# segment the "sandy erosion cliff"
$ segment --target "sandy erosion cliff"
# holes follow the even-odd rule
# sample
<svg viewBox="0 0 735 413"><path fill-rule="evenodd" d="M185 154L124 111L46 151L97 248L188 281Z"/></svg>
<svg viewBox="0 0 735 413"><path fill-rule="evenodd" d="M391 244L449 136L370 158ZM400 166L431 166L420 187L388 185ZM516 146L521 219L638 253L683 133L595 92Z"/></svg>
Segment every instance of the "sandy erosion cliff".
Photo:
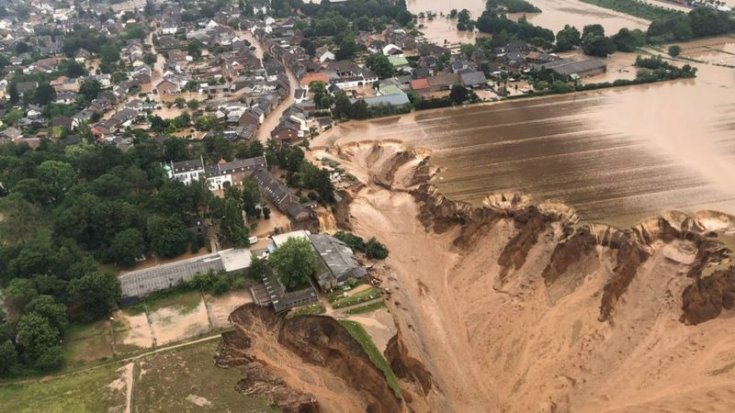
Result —
<svg viewBox="0 0 735 413"><path fill-rule="evenodd" d="M236 330L224 333L215 358L217 365L224 368L239 368L244 374L237 386L241 392L265 396L284 412L310 413L315 412L353 412L392 413L406 411L407 407L397 398L389 387L383 374L373 363L357 341L333 318L324 316L306 316L290 319L274 314L271 309L249 304L236 309L229 317ZM431 377L418 360L410 357L397 335L391 341L387 358L401 380L404 397L413 398L421 396L431 388Z"/></svg>
<svg viewBox="0 0 735 413"><path fill-rule="evenodd" d="M353 196L349 219L356 233L379 235L391 252L388 262L394 273L383 281L392 294L389 306L404 334L403 346L430 370L437 394L426 411L598 412L603 411L735 411L735 324L729 320L735 301L735 271L728 265L729 253L722 241L733 234L733 217L708 211L690 215L671 211L624 230L605 225L582 223L572 209L557 201L535 203L521 194L493 194L479 207L446 199L428 182L431 172L426 152L413 150L394 143L372 144L364 143L346 145L333 152L343 159L345 167L366 185Z"/></svg>

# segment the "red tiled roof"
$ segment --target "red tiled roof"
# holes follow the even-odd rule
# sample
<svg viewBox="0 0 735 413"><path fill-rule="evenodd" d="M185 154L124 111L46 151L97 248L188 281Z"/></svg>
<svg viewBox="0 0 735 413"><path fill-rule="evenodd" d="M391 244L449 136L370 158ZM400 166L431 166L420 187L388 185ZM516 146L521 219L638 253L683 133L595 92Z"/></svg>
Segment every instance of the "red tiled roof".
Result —
<svg viewBox="0 0 735 413"><path fill-rule="evenodd" d="M328 84L329 83L329 79L328 75L322 72L316 72L312 73L307 73L301 80L301 84L308 88L311 82L318 81Z"/></svg>
<svg viewBox="0 0 735 413"><path fill-rule="evenodd" d="M410 84L412 90L418 90L429 89L430 85L428 79L424 78L420 79L411 80Z"/></svg>

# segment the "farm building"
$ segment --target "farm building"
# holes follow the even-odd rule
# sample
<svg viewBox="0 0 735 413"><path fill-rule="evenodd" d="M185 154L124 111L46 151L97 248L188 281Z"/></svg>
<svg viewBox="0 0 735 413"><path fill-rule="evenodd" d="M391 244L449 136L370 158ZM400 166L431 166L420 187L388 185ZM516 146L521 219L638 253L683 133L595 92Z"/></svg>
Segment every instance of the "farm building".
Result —
<svg viewBox="0 0 735 413"><path fill-rule="evenodd" d="M224 272L231 273L249 268L252 256L250 251L246 249L229 249L202 256L134 271L123 274L119 277L122 291L122 302L127 303L136 301L152 293L173 287L182 282L191 280L194 276L211 272L219 273Z"/></svg>
<svg viewBox="0 0 735 413"><path fill-rule="evenodd" d="M570 60L566 59L542 64L537 66L538 68L551 70L561 76L566 80L572 80L576 78L580 78L592 76L604 73L607 71L607 66L604 60L591 58L579 61Z"/></svg>

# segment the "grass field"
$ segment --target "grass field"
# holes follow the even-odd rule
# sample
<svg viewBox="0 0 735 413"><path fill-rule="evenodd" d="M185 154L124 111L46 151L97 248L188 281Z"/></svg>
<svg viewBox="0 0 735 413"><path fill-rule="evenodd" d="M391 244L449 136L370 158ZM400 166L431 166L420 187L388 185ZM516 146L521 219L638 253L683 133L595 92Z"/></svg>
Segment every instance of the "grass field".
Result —
<svg viewBox="0 0 735 413"><path fill-rule="evenodd" d="M286 316L287 319L307 315L316 315L325 313L326 311L325 307L320 303L314 303L307 305L303 306L292 309Z"/></svg>
<svg viewBox="0 0 735 413"><path fill-rule="evenodd" d="M338 298L329 301L333 308L337 309L354 305L373 300L381 296L380 291L376 288L372 287L365 290L346 297Z"/></svg>
<svg viewBox="0 0 735 413"><path fill-rule="evenodd" d="M64 337L64 348L66 363L70 366L76 366L88 362L108 358L113 356L112 340L110 324L107 320L102 320L95 323L87 325L71 325Z"/></svg>
<svg viewBox="0 0 735 413"><path fill-rule="evenodd" d="M354 338L359 342L372 362L383 372L388 384L398 398L401 398L400 390L397 378L384 357L375 345L369 335L359 323L347 320L339 320L339 322L350 334Z"/></svg>
<svg viewBox="0 0 735 413"><path fill-rule="evenodd" d="M213 358L218 342L214 340L167 352L155 354L140 361L133 398L133 412L188 412L192 411L243 412L275 412L264 398L245 395L235 390L235 386L241 378L241 373L234 369L221 369L214 365Z"/></svg>
<svg viewBox="0 0 735 413"><path fill-rule="evenodd" d="M362 306L357 307L346 310L345 313L351 315L367 313L372 312L385 307L385 302L381 299Z"/></svg>
<svg viewBox="0 0 735 413"><path fill-rule="evenodd" d="M88 413L123 411L125 406L126 400L125 388L113 388L110 384L121 377L122 373L117 371L121 365L115 363L109 365L64 376L31 383L0 386L0 411L19 413L34 413L38 412L51 413Z"/></svg>

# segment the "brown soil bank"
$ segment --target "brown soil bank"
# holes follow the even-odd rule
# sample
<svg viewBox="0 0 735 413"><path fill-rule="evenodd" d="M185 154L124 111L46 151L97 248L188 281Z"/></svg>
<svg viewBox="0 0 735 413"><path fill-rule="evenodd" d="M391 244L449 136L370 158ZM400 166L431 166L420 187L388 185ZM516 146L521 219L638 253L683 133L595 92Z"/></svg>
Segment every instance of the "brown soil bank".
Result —
<svg viewBox="0 0 735 413"><path fill-rule="evenodd" d="M337 321L329 317L317 316L306 316L288 320L276 315L269 309L250 304L241 307L231 314L230 319L236 327L235 332L225 333L215 360L219 366L240 368L245 376L237 386L244 392L263 394L285 412L357 412L386 413L401 412L402 406L388 386L382 372L372 363L362 348Z"/></svg>
<svg viewBox="0 0 735 413"><path fill-rule="evenodd" d="M414 153L416 159L407 161L406 149L395 143L380 144L360 143L338 147L334 156L341 156L345 168L366 183L354 196L348 218L356 234L378 236L390 249L383 285L392 293L388 304L404 337L389 352L404 348L429 370L433 387L427 392L425 409L414 411L511 412L635 412L735 411L735 325L732 321L735 298L735 270L727 268L728 252L719 239L735 232L734 218L710 211L691 215L671 211L624 230L605 225L581 224L574 210L558 202L549 201L534 205L521 194L489 195L481 208L449 200L416 176L429 177L426 154Z"/></svg>

